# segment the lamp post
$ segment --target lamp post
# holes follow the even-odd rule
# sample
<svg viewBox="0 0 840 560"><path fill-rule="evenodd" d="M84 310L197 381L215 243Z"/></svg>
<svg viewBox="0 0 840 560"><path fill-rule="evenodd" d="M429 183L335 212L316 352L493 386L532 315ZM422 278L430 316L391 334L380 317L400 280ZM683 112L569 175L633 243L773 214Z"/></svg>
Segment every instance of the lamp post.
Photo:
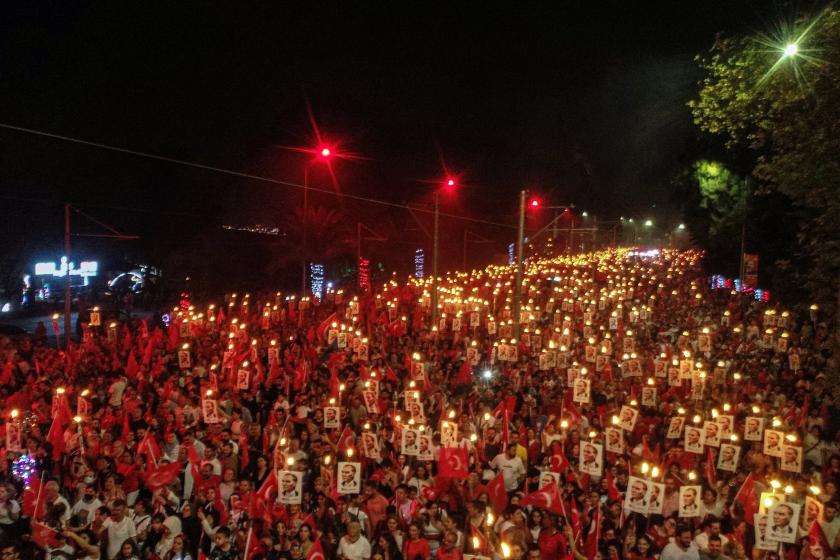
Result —
<svg viewBox="0 0 840 560"><path fill-rule="evenodd" d="M523 189L520 193L519 216L517 243L517 255L515 279L514 294L514 337L518 339L520 330L521 312L522 283L523 277L523 249L526 201L527 191Z"/></svg>
<svg viewBox="0 0 840 560"><path fill-rule="evenodd" d="M439 252L439 210L440 186L434 190L434 214L433 237L433 259L431 304L432 310L432 327L437 326L438 318L438 274ZM446 179L443 186L450 188L454 188L456 184L455 179L450 177Z"/></svg>
<svg viewBox="0 0 840 560"><path fill-rule="evenodd" d="M302 239L301 248L302 252L301 275L301 297L305 297L306 293L307 263L307 239L308 189L308 181L310 162L304 167L304 184L303 203L302 226ZM315 150L318 159L327 162L332 155L332 149L326 146L321 146Z"/></svg>

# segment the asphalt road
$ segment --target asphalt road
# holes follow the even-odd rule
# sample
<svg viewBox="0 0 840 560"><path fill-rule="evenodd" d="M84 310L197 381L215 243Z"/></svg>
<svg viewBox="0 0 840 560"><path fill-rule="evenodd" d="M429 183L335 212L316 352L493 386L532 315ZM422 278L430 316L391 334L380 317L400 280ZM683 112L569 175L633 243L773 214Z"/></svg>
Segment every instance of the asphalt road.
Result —
<svg viewBox="0 0 840 560"><path fill-rule="evenodd" d="M33 334L39 322L43 322L46 328L51 344L55 340L52 323L52 315L30 316L7 316L4 314L0 314L0 325L13 325L21 328ZM71 327L73 336L75 336L76 323L78 315L78 311L71 314ZM151 311L135 310L132 316L143 318L151 315ZM59 319L59 337L63 339L64 333L64 324L63 317Z"/></svg>

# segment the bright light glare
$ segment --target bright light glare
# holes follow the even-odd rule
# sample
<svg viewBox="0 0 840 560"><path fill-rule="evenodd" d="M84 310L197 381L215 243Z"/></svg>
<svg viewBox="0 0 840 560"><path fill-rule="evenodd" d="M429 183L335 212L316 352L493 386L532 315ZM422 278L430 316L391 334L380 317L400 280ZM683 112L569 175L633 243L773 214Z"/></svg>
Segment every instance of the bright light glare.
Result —
<svg viewBox="0 0 840 560"><path fill-rule="evenodd" d="M492 375L492 371L488 369L486 370L484 370L483 375L484 379L487 380L491 379Z"/></svg>
<svg viewBox="0 0 840 560"><path fill-rule="evenodd" d="M649 219L645 221L644 225L647 227L651 227L653 224L652 220Z"/></svg>
<svg viewBox="0 0 840 560"><path fill-rule="evenodd" d="M588 213L585 211L583 212L582 213L582 217L588 217Z"/></svg>
<svg viewBox="0 0 840 560"><path fill-rule="evenodd" d="M320 153L322 157L326 157L325 158L330 156L332 152L331 151L328 147L325 147L321 149Z"/></svg>
<svg viewBox="0 0 840 560"><path fill-rule="evenodd" d="M447 186L449 186L451 187L455 185L455 180L451 178L447 180Z"/></svg>
<svg viewBox="0 0 840 560"><path fill-rule="evenodd" d="M686 228L685 224L681 223L678 225L678 229L680 230L684 230Z"/></svg>
<svg viewBox="0 0 840 560"><path fill-rule="evenodd" d="M532 199L531 203L529 204L533 207L538 207L539 205L539 201L536 199Z"/></svg>
<svg viewBox="0 0 840 560"><path fill-rule="evenodd" d="M790 43L785 46L783 53L784 57L791 57L795 56L798 52L798 47L796 43Z"/></svg>

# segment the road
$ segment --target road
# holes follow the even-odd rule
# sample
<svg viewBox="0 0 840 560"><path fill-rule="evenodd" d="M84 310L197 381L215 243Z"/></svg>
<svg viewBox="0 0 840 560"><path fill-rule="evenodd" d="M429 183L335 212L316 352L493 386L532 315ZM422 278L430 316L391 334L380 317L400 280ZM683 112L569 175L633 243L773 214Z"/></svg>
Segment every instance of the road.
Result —
<svg viewBox="0 0 840 560"><path fill-rule="evenodd" d="M30 316L13 316L7 317L0 314L0 324L13 325L22 328L28 332L33 334L39 322L43 322L47 330L49 340L52 344L55 340L52 324L52 315ZM132 317L147 318L153 314L149 311L141 310L135 310ZM71 313L71 329L73 329L72 335L75 337L75 331L78 312ZM63 340L64 334L64 324L63 317L59 319L59 338Z"/></svg>

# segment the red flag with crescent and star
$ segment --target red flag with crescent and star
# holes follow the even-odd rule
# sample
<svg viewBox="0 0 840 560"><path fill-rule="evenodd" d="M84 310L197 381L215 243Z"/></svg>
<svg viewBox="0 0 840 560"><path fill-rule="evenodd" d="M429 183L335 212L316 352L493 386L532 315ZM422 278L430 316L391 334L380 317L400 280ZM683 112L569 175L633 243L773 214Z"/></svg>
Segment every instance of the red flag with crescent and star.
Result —
<svg viewBox="0 0 840 560"><path fill-rule="evenodd" d="M458 447L456 448L441 448L438 461L438 476L444 478L459 478L464 479L469 476L468 464L469 466L467 449Z"/></svg>
<svg viewBox="0 0 840 560"><path fill-rule="evenodd" d="M551 482L540 489L527 495L519 501L519 506L531 505L535 507L549 511L558 515L564 515L564 509L561 496L558 489L556 482Z"/></svg>
<svg viewBox="0 0 840 560"><path fill-rule="evenodd" d="M306 556L306 560L325 560L324 550L321 543L320 538L316 538L315 542L310 548Z"/></svg>
<svg viewBox="0 0 840 560"><path fill-rule="evenodd" d="M490 498L491 504L496 512L500 513L504 510L508 503L508 496L505 487L503 473L499 472L485 487Z"/></svg>

